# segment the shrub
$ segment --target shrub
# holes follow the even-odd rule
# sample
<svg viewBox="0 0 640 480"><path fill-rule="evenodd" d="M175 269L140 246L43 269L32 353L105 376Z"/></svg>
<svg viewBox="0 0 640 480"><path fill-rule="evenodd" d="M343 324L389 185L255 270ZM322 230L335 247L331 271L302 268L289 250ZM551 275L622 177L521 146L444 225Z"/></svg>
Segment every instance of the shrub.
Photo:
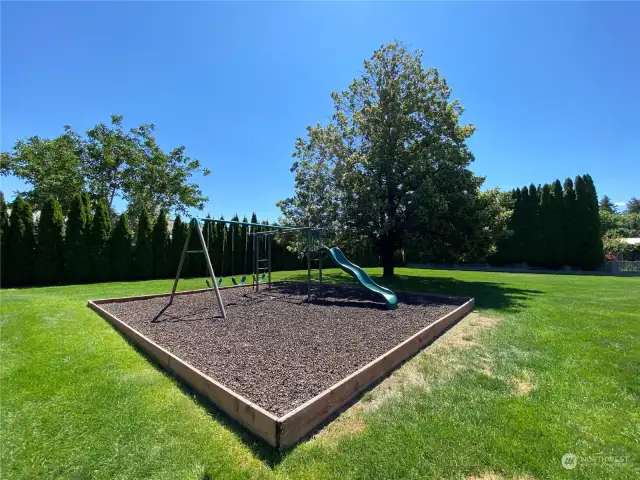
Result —
<svg viewBox="0 0 640 480"><path fill-rule="evenodd" d="M36 274L38 282L42 284L53 284L60 283L64 277L64 251L65 247L64 242L64 219L61 206L57 199L50 197L44 204L41 213L38 227L37 246L37 267Z"/></svg>
<svg viewBox="0 0 640 480"><path fill-rule="evenodd" d="M133 256L132 244L133 240L133 233L129 224L128 214L124 213L119 217L112 234L110 244L110 255L111 261L110 266L111 278L115 280L127 280L132 278Z"/></svg>
<svg viewBox="0 0 640 480"><path fill-rule="evenodd" d="M153 257L152 234L152 228L150 224L149 218L146 212L142 212L139 218L134 253L134 273L136 278L141 279L149 279L153 277Z"/></svg>

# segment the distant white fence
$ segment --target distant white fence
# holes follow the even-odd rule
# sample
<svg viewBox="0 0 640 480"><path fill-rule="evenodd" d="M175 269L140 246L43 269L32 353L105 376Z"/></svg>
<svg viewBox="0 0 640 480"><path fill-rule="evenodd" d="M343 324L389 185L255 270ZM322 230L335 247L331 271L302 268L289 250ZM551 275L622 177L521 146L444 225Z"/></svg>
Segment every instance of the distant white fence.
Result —
<svg viewBox="0 0 640 480"><path fill-rule="evenodd" d="M592 275L636 276L640 276L640 261L606 261L598 270L592 271L574 270L567 266L562 269L555 270L531 267L525 264L518 266L492 266L488 264L420 264L408 263L406 267L415 268L445 270L484 271L515 273L534 273L557 274Z"/></svg>

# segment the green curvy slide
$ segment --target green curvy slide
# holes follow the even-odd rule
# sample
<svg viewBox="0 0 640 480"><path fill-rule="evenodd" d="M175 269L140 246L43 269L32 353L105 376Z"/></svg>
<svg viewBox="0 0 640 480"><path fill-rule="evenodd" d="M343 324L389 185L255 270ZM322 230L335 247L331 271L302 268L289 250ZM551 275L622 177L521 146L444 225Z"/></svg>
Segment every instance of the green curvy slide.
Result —
<svg viewBox="0 0 640 480"><path fill-rule="evenodd" d="M377 284L371 279L363 269L349 261L338 247L322 247L322 249L327 251L335 263L344 271L351 275L366 289L383 297L389 310L393 310L397 308L397 297L392 291Z"/></svg>

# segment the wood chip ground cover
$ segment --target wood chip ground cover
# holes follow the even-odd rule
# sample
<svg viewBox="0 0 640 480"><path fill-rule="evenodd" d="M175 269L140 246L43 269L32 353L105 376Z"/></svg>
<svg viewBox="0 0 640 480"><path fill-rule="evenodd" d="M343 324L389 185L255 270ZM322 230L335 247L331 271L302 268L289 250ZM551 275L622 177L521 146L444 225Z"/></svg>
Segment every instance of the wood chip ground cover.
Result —
<svg viewBox="0 0 640 480"><path fill-rule="evenodd" d="M265 289L256 294L250 287L225 289L221 291L227 312L226 321L220 317L214 294L206 292L177 296L173 305L167 307L167 296L132 301L102 304L103 308L194 367L275 415L280 416L305 402L456 308L463 302L415 294L399 294L399 308L389 312L376 298L359 288L326 286L308 302L304 284L275 284L271 290Z"/></svg>

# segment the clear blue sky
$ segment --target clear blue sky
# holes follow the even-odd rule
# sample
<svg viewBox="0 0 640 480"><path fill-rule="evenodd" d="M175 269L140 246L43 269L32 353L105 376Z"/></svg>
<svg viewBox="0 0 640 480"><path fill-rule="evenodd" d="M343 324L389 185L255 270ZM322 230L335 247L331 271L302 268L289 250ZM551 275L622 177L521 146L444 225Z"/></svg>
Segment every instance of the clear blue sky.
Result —
<svg viewBox="0 0 640 480"><path fill-rule="evenodd" d="M424 51L425 67L438 67L466 109L463 120L477 125L477 132L470 143L477 159L472 170L487 177L486 186L506 189L591 172L599 192L619 202L640 194L640 135L636 118L640 110L639 3L339 3L2 3L1 148L6 152L18 138L31 135L54 136L68 123L80 132L108 119L111 113L123 114L128 127L143 123L156 123L158 140L165 149L184 144L189 155L199 159L214 172L200 183L210 200L205 212L217 216L257 212L260 218L277 218L276 201L292 194L291 155L296 137L304 134L306 125L326 121L332 112L331 91L344 89L376 48L395 39ZM23 187L16 179L3 178L2 189L8 194Z"/></svg>

